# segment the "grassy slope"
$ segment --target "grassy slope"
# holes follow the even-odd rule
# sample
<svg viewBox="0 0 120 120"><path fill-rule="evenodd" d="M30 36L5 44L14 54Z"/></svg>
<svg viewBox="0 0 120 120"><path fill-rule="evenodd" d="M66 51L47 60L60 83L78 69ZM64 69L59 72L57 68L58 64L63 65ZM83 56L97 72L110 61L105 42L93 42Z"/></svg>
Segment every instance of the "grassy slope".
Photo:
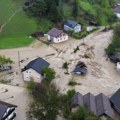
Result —
<svg viewBox="0 0 120 120"><path fill-rule="evenodd" d="M27 18L27 17L24 12L25 11L21 11L17 14L16 14L3 30L0 34L0 48L9 48L25 46L30 44L33 40L34 39L29 38L29 34L34 31L36 30L37 26L35 21L31 19ZM9 17L11 15L19 8L21 7L25 0L0 0L0 25L4 24L4 23Z"/></svg>

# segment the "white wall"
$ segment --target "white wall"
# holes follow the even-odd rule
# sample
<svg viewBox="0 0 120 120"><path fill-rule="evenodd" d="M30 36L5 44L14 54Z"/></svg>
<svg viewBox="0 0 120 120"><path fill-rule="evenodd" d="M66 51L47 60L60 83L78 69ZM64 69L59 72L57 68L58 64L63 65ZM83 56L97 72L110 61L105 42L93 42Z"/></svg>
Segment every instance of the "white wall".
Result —
<svg viewBox="0 0 120 120"><path fill-rule="evenodd" d="M118 18L120 18L120 13L115 13Z"/></svg>
<svg viewBox="0 0 120 120"><path fill-rule="evenodd" d="M30 69L27 70L23 72L23 77L24 81L30 81L31 79L32 77L34 81L34 82L39 83L41 83L43 79L44 78L40 75L42 74L40 74L34 70L30 68Z"/></svg>
<svg viewBox="0 0 120 120"><path fill-rule="evenodd" d="M81 25L79 24L75 26L74 31L75 33L80 32L81 32Z"/></svg>
<svg viewBox="0 0 120 120"><path fill-rule="evenodd" d="M62 33L59 37L55 38L55 36L51 42L58 43L68 40L68 35L66 33ZM48 34L48 41L50 41L50 36Z"/></svg>

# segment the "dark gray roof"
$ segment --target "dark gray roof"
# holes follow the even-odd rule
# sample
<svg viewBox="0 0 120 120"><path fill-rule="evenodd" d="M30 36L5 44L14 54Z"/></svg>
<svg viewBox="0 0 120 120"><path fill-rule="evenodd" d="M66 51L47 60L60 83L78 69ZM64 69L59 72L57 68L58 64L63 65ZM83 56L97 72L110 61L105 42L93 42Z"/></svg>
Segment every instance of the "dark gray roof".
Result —
<svg viewBox="0 0 120 120"><path fill-rule="evenodd" d="M80 105L81 106L83 106L84 105L83 100L83 95L78 92L72 97L71 104L71 108L73 108Z"/></svg>
<svg viewBox="0 0 120 120"><path fill-rule="evenodd" d="M66 25L72 28L74 28L78 23L79 25L79 22L71 20L65 20L64 23L64 25Z"/></svg>
<svg viewBox="0 0 120 120"><path fill-rule="evenodd" d="M43 69L49 66L50 64L46 61L40 57L37 58L28 63L27 66L25 66L23 70L21 71L23 71L27 70L31 68L36 71L36 72L41 73Z"/></svg>
<svg viewBox="0 0 120 120"><path fill-rule="evenodd" d="M118 89L115 93L110 99L111 102L119 113L120 113L120 89Z"/></svg>
<svg viewBox="0 0 120 120"><path fill-rule="evenodd" d="M116 8L114 10L115 13L120 13L120 6L116 6Z"/></svg>
<svg viewBox="0 0 120 120"><path fill-rule="evenodd" d="M82 74L86 74L87 72L87 68L85 67L76 66L73 72L77 73L75 72L81 72Z"/></svg>
<svg viewBox="0 0 120 120"><path fill-rule="evenodd" d="M0 120L2 120L3 117L8 107L18 107L15 105L4 102L0 101Z"/></svg>
<svg viewBox="0 0 120 120"><path fill-rule="evenodd" d="M89 93L88 92L85 96L84 94L84 103L85 107L96 115L96 107L95 96L93 94Z"/></svg>
<svg viewBox="0 0 120 120"><path fill-rule="evenodd" d="M79 106L84 106L91 112L92 112L97 116L101 116L106 115L113 119L114 119L115 116L113 108L112 108L108 97L107 97L103 94L102 93L96 96L95 96L90 93L89 93L85 95L84 96L79 93L76 93L75 96L73 96L71 103L71 108Z"/></svg>
<svg viewBox="0 0 120 120"><path fill-rule="evenodd" d="M60 30L56 28L52 28L47 34L54 37L58 37L61 33L64 33L63 30Z"/></svg>
<svg viewBox="0 0 120 120"><path fill-rule="evenodd" d="M107 115L108 116L113 119L114 119L115 116L113 108L111 106L110 101L108 97L101 93L102 94L97 95L96 98L96 104L97 112L97 116Z"/></svg>

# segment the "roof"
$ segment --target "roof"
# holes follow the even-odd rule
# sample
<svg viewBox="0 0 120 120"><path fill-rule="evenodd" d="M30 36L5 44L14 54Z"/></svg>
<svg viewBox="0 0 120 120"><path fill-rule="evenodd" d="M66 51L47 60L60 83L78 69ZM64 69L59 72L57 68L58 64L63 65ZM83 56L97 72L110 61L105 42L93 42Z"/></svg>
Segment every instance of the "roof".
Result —
<svg viewBox="0 0 120 120"><path fill-rule="evenodd" d="M30 62L26 65L22 71L22 72L27 70L31 68L37 72L40 73L42 73L42 70L50 65L49 63L40 57L39 57L35 59Z"/></svg>
<svg viewBox="0 0 120 120"><path fill-rule="evenodd" d="M108 97L101 93L100 94L96 96L96 104L97 112L97 116L107 115L108 116L112 118L113 120L115 116L114 117L114 113L113 108L112 108Z"/></svg>
<svg viewBox="0 0 120 120"><path fill-rule="evenodd" d="M110 99L110 100L114 106L118 111L119 113L120 111L120 89L118 89L115 93Z"/></svg>
<svg viewBox="0 0 120 120"><path fill-rule="evenodd" d="M82 74L86 74L87 72L87 68L85 67L76 66L73 72L77 73L75 72L81 72Z"/></svg>
<svg viewBox="0 0 120 120"><path fill-rule="evenodd" d="M78 92L72 97L71 104L71 108L81 105L79 106L83 106L84 105L83 100L83 95Z"/></svg>
<svg viewBox="0 0 120 120"><path fill-rule="evenodd" d="M85 95L84 96L79 93L76 93L73 97L71 103L71 108L77 107L78 106L82 106L86 107L89 111L93 113L97 116L101 116L106 115L113 119L114 119L114 114L115 116L114 112L113 108L112 108L110 103L109 98L102 93L98 94L100 95L95 96L90 93L88 93Z"/></svg>
<svg viewBox="0 0 120 120"><path fill-rule="evenodd" d="M65 20L64 23L64 25L66 25L72 28L74 28L78 23L79 25L79 22L71 20Z"/></svg>
<svg viewBox="0 0 120 120"><path fill-rule="evenodd" d="M60 30L56 28L52 28L47 34L54 37L58 37L61 33L64 33L63 30Z"/></svg>
<svg viewBox="0 0 120 120"><path fill-rule="evenodd" d="M95 114L96 114L96 109L95 96L93 94L89 93L88 92L85 96L84 94L84 103L85 107Z"/></svg>
<svg viewBox="0 0 120 120"><path fill-rule="evenodd" d="M3 117L8 107L18 107L15 105L4 102L0 101L0 120L2 120Z"/></svg>
<svg viewBox="0 0 120 120"><path fill-rule="evenodd" d="M115 7L114 12L116 13L120 13L120 6L119 5Z"/></svg>

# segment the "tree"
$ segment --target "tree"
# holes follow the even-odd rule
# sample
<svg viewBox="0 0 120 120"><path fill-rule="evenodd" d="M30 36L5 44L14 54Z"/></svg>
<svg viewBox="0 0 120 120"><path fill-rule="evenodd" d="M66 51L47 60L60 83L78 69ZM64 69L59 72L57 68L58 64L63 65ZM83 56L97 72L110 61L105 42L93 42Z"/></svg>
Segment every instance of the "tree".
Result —
<svg viewBox="0 0 120 120"><path fill-rule="evenodd" d="M26 3L32 4L31 6L26 9L26 7L24 10L28 16L37 18L38 19L42 18L46 18L50 20L51 21L56 22L62 19L63 16L61 15L63 14L62 7L62 0L26 0L25 4Z"/></svg>
<svg viewBox="0 0 120 120"><path fill-rule="evenodd" d="M45 80L43 81L50 83L55 77L55 73L54 69L50 68L44 68L42 72L42 73L45 77Z"/></svg>
<svg viewBox="0 0 120 120"><path fill-rule="evenodd" d="M7 64L12 64L14 62L9 58L4 57L6 56L0 56L0 65L2 68L3 69L4 69L4 65Z"/></svg>
<svg viewBox="0 0 120 120"><path fill-rule="evenodd" d="M85 108L83 107L79 107L77 111L74 113L72 113L70 120L101 120L101 118L97 117L91 113Z"/></svg>
<svg viewBox="0 0 120 120"><path fill-rule="evenodd" d="M73 4L73 8L72 13L74 17L77 17L78 15L78 5L77 0L74 0Z"/></svg>
<svg viewBox="0 0 120 120"><path fill-rule="evenodd" d="M59 109L61 105L60 99L60 95L59 92L53 84L48 84L50 85L43 83L39 86L40 85L36 86L35 92L34 90L33 97L34 101L30 104L30 108L28 112L27 111L27 116L28 120L31 120L29 119L33 120L35 118L37 120L56 120L56 118L59 113Z"/></svg>
<svg viewBox="0 0 120 120"><path fill-rule="evenodd" d="M120 32L120 24L117 24L114 28L113 33L112 42L111 42L106 50L107 53L116 53L120 51L120 36L119 38Z"/></svg>

